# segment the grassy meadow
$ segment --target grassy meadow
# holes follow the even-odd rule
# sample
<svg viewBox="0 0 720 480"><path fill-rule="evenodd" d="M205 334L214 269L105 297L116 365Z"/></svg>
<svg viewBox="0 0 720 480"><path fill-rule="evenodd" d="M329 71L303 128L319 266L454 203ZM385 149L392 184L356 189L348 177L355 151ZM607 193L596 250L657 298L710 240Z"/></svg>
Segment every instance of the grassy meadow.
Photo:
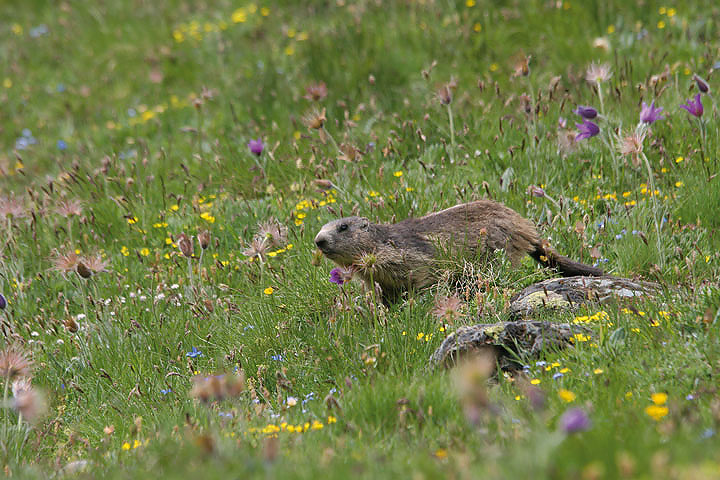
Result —
<svg viewBox="0 0 720 480"><path fill-rule="evenodd" d="M316 478L720 478L720 190L719 127L720 9L715 2L533 0L242 2L199 0L100 2L31 0L0 5L0 201L2 318L0 464L6 475L22 478L242 478L246 476ZM486 382L470 367L451 372L429 368L428 358L445 337L460 326L508 320L506 306L513 293L553 274L527 258L515 269L500 254L492 262L448 265L461 280L442 282L384 309L358 280L341 285L329 282L332 263L317 254L312 238L326 221L353 214L388 223L480 198L500 200L533 221L558 251L619 276L659 282L663 294L628 305L606 305L541 315L544 321L583 323L593 330L570 348L521 359L525 371Z"/></svg>

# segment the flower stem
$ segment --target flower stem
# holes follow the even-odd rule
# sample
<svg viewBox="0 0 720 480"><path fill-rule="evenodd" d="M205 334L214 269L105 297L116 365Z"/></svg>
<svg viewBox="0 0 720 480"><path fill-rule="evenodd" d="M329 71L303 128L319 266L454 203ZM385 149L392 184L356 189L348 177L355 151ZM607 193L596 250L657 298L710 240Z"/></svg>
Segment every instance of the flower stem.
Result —
<svg viewBox="0 0 720 480"><path fill-rule="evenodd" d="M650 194L653 204L653 216L656 232L657 250L661 267L664 266L665 260L665 256L661 253L662 245L660 233L660 225L658 219L658 212L657 199L655 193L655 188L653 174L649 161L644 153L641 153L642 158L648 173L648 185L650 188Z"/></svg>

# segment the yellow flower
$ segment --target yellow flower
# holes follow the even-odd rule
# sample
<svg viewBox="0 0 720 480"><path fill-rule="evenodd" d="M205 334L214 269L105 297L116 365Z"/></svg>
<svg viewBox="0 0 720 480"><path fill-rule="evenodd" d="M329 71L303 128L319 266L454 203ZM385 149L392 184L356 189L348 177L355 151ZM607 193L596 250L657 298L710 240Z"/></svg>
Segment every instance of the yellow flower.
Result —
<svg viewBox="0 0 720 480"><path fill-rule="evenodd" d="M234 23L244 23L247 19L247 15L244 9L243 8L239 8L232 13L231 17L231 21Z"/></svg>
<svg viewBox="0 0 720 480"><path fill-rule="evenodd" d="M270 9L266 7L262 7L260 11L261 15L265 17L267 17L270 13Z"/></svg>
<svg viewBox="0 0 720 480"><path fill-rule="evenodd" d="M403 174L403 172L401 171L395 171L393 175L396 177L401 177Z"/></svg>
<svg viewBox="0 0 720 480"><path fill-rule="evenodd" d="M558 396L564 401L568 403L572 402L576 399L576 395L572 392L568 390L564 389L562 389L558 391Z"/></svg>
<svg viewBox="0 0 720 480"><path fill-rule="evenodd" d="M132 217L127 219L127 223L129 224L133 224L137 223L138 219L138 218L134 216Z"/></svg>
<svg viewBox="0 0 720 480"><path fill-rule="evenodd" d="M664 21L663 20L659 20L661 21L658 21L657 26L658 29L662 29L665 28L666 25Z"/></svg>
<svg viewBox="0 0 720 480"><path fill-rule="evenodd" d="M150 250L146 247L145 247L140 250L140 254L143 256L148 256L150 254Z"/></svg>
<svg viewBox="0 0 720 480"><path fill-rule="evenodd" d="M476 4L476 0L466 0L466 6L469 8L474 7Z"/></svg>
<svg viewBox="0 0 720 480"><path fill-rule="evenodd" d="M448 454L446 449L441 448L437 450L436 449L435 456L439 459L446 459ZM474 3L474 0L469 0L468 0L468 4L471 1Z"/></svg>
<svg viewBox="0 0 720 480"><path fill-rule="evenodd" d="M3 84L4 88L8 89L12 87L13 84L11 79L10 78L6 78L3 80Z"/></svg>
<svg viewBox="0 0 720 480"><path fill-rule="evenodd" d="M314 420L311 427L313 431L314 430L319 430L323 428L324 428L324 424L316 420Z"/></svg>
<svg viewBox="0 0 720 480"><path fill-rule="evenodd" d="M179 206L176 204L175 204L170 207L170 210L174 211L178 211L179 210Z"/></svg>
<svg viewBox="0 0 720 480"><path fill-rule="evenodd" d="M199 216L203 219L209 222L210 223L214 223L215 221L215 217L213 216L208 212L204 212Z"/></svg>
<svg viewBox="0 0 720 480"><path fill-rule="evenodd" d="M675 183L675 187L679 188L683 186L684 184L684 182L683 181L679 181Z"/></svg>
<svg viewBox="0 0 720 480"><path fill-rule="evenodd" d="M645 413L656 421L660 420L668 414L669 412L668 408L664 406L652 405L645 408Z"/></svg>
<svg viewBox="0 0 720 480"><path fill-rule="evenodd" d="M479 23L475 23L473 27L473 30L477 33L481 32L482 28L482 25Z"/></svg>
<svg viewBox="0 0 720 480"><path fill-rule="evenodd" d="M327 420L328 424L333 424L337 422L337 421L336 417L332 416L329 416Z"/></svg>
<svg viewBox="0 0 720 480"><path fill-rule="evenodd" d="M680 163L684 161L684 157L680 156L678 156L675 160L676 163Z"/></svg>
<svg viewBox="0 0 720 480"><path fill-rule="evenodd" d="M16 35L22 35L23 31L23 27L19 24L17 23L13 23L11 27L11 31Z"/></svg>
<svg viewBox="0 0 720 480"><path fill-rule="evenodd" d="M126 451L130 450L131 446L128 442L124 442L122 445L122 450Z"/></svg>
<svg viewBox="0 0 720 480"><path fill-rule="evenodd" d="M264 294L267 295L271 295L275 292L274 291L273 287L266 287L268 288L264 289Z"/></svg>
<svg viewBox="0 0 720 480"><path fill-rule="evenodd" d="M533 379L529 382L533 385L537 385L541 383L541 380L539 379Z"/></svg>
<svg viewBox="0 0 720 480"><path fill-rule="evenodd" d="M604 373L604 370L600 368L595 368L597 369L594 369L593 373L597 375Z"/></svg>
<svg viewBox="0 0 720 480"><path fill-rule="evenodd" d="M141 444L141 443L138 439L134 440L133 445L133 449L137 448L142 445Z"/></svg>
<svg viewBox="0 0 720 480"><path fill-rule="evenodd" d="M668 395L665 393L654 393L650 396L654 404L660 406L664 405L667 401Z"/></svg>
<svg viewBox="0 0 720 480"><path fill-rule="evenodd" d="M130 253L128 248L126 246L122 246L121 248L121 252L123 256L129 256Z"/></svg>
<svg viewBox="0 0 720 480"><path fill-rule="evenodd" d="M416 339L418 340L422 340L422 339L424 335L423 331L422 333L421 331L419 334L418 332Z"/></svg>

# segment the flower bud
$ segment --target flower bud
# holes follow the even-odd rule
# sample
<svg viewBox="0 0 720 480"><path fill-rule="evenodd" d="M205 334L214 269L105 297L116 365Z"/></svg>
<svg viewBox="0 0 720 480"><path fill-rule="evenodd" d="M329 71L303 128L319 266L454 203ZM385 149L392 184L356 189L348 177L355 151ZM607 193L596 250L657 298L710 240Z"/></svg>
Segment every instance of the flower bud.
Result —
<svg viewBox="0 0 720 480"><path fill-rule="evenodd" d="M710 89L709 85L704 79L700 77L696 74L692 75L695 81L699 91L703 93L709 93Z"/></svg>
<svg viewBox="0 0 720 480"><path fill-rule="evenodd" d="M184 256L189 258L193 256L193 243L191 239L183 231L178 237L177 244L180 250Z"/></svg>
<svg viewBox="0 0 720 480"><path fill-rule="evenodd" d="M197 236L198 241L202 249L204 250L208 248L210 241L210 234L208 230L205 230L200 233Z"/></svg>
<svg viewBox="0 0 720 480"><path fill-rule="evenodd" d="M4 310L7 306L7 301L3 294L0 293L0 310Z"/></svg>

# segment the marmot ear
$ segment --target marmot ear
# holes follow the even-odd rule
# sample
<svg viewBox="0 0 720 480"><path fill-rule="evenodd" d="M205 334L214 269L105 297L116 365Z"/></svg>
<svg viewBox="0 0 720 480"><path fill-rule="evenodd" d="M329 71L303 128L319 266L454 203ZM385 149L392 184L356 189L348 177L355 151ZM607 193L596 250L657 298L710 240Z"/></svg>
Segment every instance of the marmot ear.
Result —
<svg viewBox="0 0 720 480"><path fill-rule="evenodd" d="M369 220L365 217L361 217L360 220L360 229L365 230L367 230L369 226Z"/></svg>

